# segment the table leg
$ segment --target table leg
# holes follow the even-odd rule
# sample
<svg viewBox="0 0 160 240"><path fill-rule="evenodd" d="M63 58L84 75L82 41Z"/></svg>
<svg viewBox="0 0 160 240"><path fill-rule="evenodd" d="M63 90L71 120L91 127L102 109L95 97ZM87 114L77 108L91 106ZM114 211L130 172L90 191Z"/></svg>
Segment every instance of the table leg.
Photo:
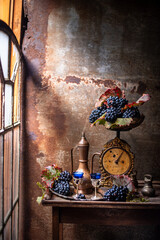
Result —
<svg viewBox="0 0 160 240"><path fill-rule="evenodd" d="M59 225L59 240L63 240L63 224L61 222Z"/></svg>
<svg viewBox="0 0 160 240"><path fill-rule="evenodd" d="M52 207L52 239L55 240L62 240L63 234L63 233L59 231L62 231L62 224L59 223L59 208L57 207Z"/></svg>

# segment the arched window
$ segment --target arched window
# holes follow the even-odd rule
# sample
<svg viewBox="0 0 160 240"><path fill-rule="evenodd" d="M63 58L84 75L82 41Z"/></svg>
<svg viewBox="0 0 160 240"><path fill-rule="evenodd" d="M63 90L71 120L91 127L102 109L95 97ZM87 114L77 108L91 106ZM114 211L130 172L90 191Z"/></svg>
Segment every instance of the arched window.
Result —
<svg viewBox="0 0 160 240"><path fill-rule="evenodd" d="M0 240L18 239L19 211L19 180L20 138L21 116L20 117L21 99L21 54L18 42L14 34L7 24L0 20Z"/></svg>

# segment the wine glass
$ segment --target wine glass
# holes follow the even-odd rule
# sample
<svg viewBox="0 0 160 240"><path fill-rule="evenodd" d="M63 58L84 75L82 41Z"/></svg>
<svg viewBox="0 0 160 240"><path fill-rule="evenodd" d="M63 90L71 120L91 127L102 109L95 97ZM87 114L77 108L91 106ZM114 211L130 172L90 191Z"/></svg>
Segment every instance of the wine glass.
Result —
<svg viewBox="0 0 160 240"><path fill-rule="evenodd" d="M97 194L97 187L100 185L101 173L92 173L90 174L92 183L93 187L94 185L95 191L95 196L90 199L94 200L98 199L98 198L96 194Z"/></svg>
<svg viewBox="0 0 160 240"><path fill-rule="evenodd" d="M85 173L78 171L77 172L73 172L73 180L76 185L76 194L75 196L77 199L78 195L78 189L79 185L82 181L83 175Z"/></svg>

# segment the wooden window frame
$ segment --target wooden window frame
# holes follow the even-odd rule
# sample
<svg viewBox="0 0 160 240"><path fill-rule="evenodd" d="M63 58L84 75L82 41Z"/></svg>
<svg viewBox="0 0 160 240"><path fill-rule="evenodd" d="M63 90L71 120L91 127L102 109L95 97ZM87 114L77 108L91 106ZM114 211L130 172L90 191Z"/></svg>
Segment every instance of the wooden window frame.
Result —
<svg viewBox="0 0 160 240"><path fill-rule="evenodd" d="M2 201L2 226L0 226L0 237L2 237L2 240L4 239L4 231L7 224L10 220L11 219L10 228L11 226L10 239L12 239L12 217L13 213L16 208L17 205L18 207L18 218L17 225L18 223L17 229L18 233L17 234L19 233L19 191L20 163L20 158L21 152L20 154L21 133L21 114L19 117L19 121L15 122L14 121L14 89L15 77L14 77L11 82L11 75L9 71L8 75L10 79L5 79L3 74L1 62L0 63L0 75L2 87L1 93L1 97L2 101L1 102L2 106L1 107L2 125L0 131L0 137L2 137L3 147L1 155L2 154L3 154L2 161L2 176L0 176L2 181L2 187L1 191ZM11 172L11 191L10 208L6 216L4 216L4 137L7 132L11 132L12 134L12 141ZM15 35L6 23L0 20L0 30L9 36L9 55L12 55L11 54L11 43L13 43L16 47L19 53L19 72L16 67L16 74L20 75L19 79L20 79L19 85L20 97L20 110L22 105L21 102L22 102L21 93L22 85L21 87L22 71L22 53L18 42ZM13 150L14 144L14 130L18 127L19 129L19 149L18 170L18 196L13 200L13 162L14 148ZM12 121L11 125L5 127L5 106L4 102L5 94L5 84L8 84L12 86L12 117L11 121ZM10 56L8 58L8 68L10 72L10 67L11 61Z"/></svg>

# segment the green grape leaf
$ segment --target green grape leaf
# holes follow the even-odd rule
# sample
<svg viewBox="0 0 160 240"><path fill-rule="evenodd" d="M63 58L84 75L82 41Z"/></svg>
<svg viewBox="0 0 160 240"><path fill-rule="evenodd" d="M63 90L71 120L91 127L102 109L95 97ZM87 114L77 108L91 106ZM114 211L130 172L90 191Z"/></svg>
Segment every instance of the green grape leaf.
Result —
<svg viewBox="0 0 160 240"><path fill-rule="evenodd" d="M40 182L37 182L38 187L43 190L46 190L46 186L45 188Z"/></svg>
<svg viewBox="0 0 160 240"><path fill-rule="evenodd" d="M95 126L98 122L99 124L100 125L104 125L106 121L105 120L105 112L103 115L98 118L95 122L91 124L91 126Z"/></svg>
<svg viewBox="0 0 160 240"><path fill-rule="evenodd" d="M130 124L133 120L132 118L117 118L114 124L120 126L125 126Z"/></svg>
<svg viewBox="0 0 160 240"><path fill-rule="evenodd" d="M42 193L44 194L40 197L37 197L36 201L39 205L43 199L45 195L45 193Z"/></svg>
<svg viewBox="0 0 160 240"><path fill-rule="evenodd" d="M106 123L105 118L101 119L100 119L98 123L100 124L98 125L105 125L105 121Z"/></svg>
<svg viewBox="0 0 160 240"><path fill-rule="evenodd" d="M117 118L115 122L114 123L108 122L106 120L105 125L105 127L108 129L113 129L117 127L121 127L130 125L130 123L134 120L131 118Z"/></svg>
<svg viewBox="0 0 160 240"><path fill-rule="evenodd" d="M40 204L45 195L47 189L50 187L52 188L55 180L57 180L60 175L60 174L62 170L62 169L58 167L54 164L50 166L48 166L42 171L41 175L42 183L38 182L37 181L37 185L42 191L42 196L37 198L37 200L36 200L38 204Z"/></svg>

